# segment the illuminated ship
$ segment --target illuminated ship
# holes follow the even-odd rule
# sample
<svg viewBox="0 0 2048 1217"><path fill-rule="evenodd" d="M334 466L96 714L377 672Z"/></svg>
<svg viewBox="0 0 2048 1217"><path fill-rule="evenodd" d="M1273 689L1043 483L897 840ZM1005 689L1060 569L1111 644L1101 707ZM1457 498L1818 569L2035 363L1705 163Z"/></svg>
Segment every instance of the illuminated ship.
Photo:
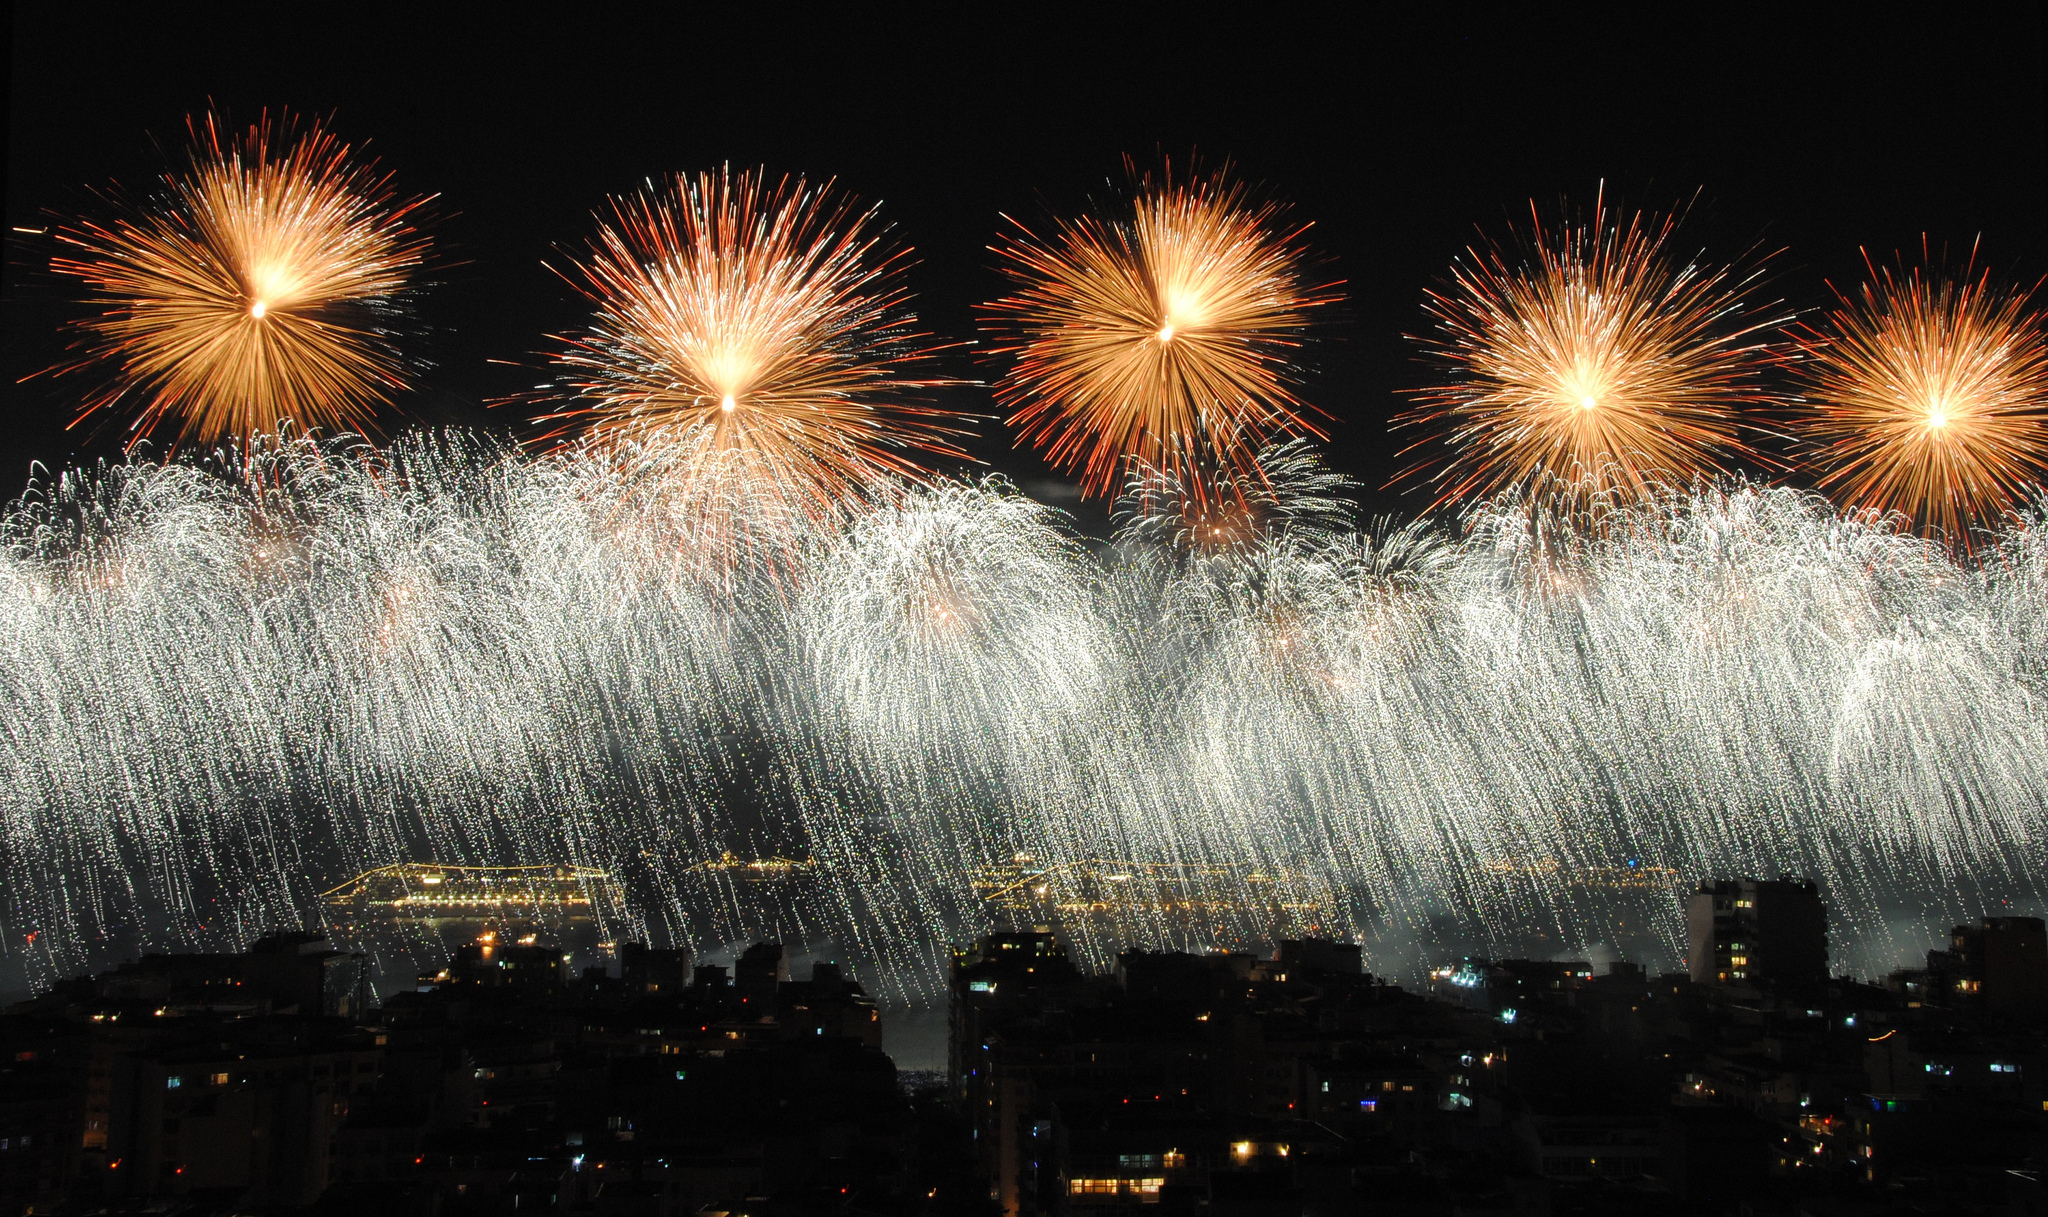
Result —
<svg viewBox="0 0 2048 1217"><path fill-rule="evenodd" d="M1241 946L1265 940L1322 931L1337 905L1334 894L1310 877L1285 870L1263 870L1254 865L1213 862L1152 862L1099 858L1047 861L1019 853L1006 862L979 868L972 887L993 922L1059 925L1069 935L1098 942L1155 945Z"/></svg>
<svg viewBox="0 0 2048 1217"><path fill-rule="evenodd" d="M357 933L374 933L381 929L459 933L464 937L518 927L535 927L562 941L589 936L605 925L616 924L625 907L621 888L609 873L595 868L569 865L462 866L427 863L398 863L371 869L321 894L322 903L339 928Z"/></svg>

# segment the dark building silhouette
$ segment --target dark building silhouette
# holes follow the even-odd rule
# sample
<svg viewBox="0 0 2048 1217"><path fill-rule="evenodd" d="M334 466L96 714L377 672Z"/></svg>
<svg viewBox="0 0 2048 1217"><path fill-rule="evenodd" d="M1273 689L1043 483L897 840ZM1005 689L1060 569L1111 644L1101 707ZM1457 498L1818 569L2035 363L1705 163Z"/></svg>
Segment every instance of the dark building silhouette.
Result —
<svg viewBox="0 0 2048 1217"><path fill-rule="evenodd" d="M546 1211L588 1217L902 1213L1082 1217L1127 1209L1165 1214L1919 1212L2036 1212L2048 1126L2048 1014L2027 998L2040 987L2041 923L2001 917L1957 929L1926 970L1895 973L1887 987L1824 977L1810 888L1774 905L1771 886L1731 882L1704 887L1706 928L1724 934L1728 980L1566 960L1466 959L1433 968L1428 996L1373 978L1353 943L1283 940L1272 954L1125 950L1104 973L1083 972L1048 931L992 934L956 953L950 979L950 1074L907 1084L880 1048L882 1012L846 969L822 961L794 981L779 943L742 952L736 982L684 953L626 944L618 971L566 976L557 945L485 935L377 1010L362 1008L348 960L309 935L274 936L241 955L154 957L65 983L0 1015L0 1211L357 1214L398 1217ZM1787 923L1806 939L1801 967L1736 964L1736 955L1782 964L1770 949Z"/></svg>
<svg viewBox="0 0 2048 1217"><path fill-rule="evenodd" d="M691 978L691 953L684 948L654 949L642 943L628 942L620 950L621 982L630 991L651 994L677 994L689 985Z"/></svg>
<svg viewBox="0 0 2048 1217"><path fill-rule="evenodd" d="M1808 881L1731 879L1704 883L1689 899L1686 908L1689 974L1694 983L1748 986L1817 983L1827 980L1826 913L1814 884Z"/></svg>
<svg viewBox="0 0 2048 1217"><path fill-rule="evenodd" d="M1930 989L1941 994L1937 1004L1975 1004L1995 1014L2027 1016L2048 1012L2048 934L2041 919L2009 916L1982 918L1977 926L1954 926L1949 949L1928 952Z"/></svg>
<svg viewBox="0 0 2048 1217"><path fill-rule="evenodd" d="M310 935L275 936L238 955L157 956L64 984L0 1017L0 1212L75 1210L428 1214L519 1212L674 1215L731 1210L768 1197L800 1211L829 1196L832 1211L900 1212L955 1169L942 1158L920 1158L920 1126L880 1044L880 1014L861 986L830 962L792 983L779 943L746 952L747 992L710 967L685 986L686 953L627 946L620 975L565 976L561 948L535 940L503 942L490 930L378 1010L363 1009L334 952Z"/></svg>

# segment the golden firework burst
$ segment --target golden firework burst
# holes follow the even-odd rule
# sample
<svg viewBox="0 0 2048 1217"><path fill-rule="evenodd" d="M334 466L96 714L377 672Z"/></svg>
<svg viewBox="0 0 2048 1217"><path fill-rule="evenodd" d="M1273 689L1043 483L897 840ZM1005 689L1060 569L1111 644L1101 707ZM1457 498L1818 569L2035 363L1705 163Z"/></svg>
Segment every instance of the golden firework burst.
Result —
<svg viewBox="0 0 2048 1217"><path fill-rule="evenodd" d="M1897 272L1868 263L1870 276L1853 297L1837 292L1837 304L1816 324L1795 333L1808 392L1802 430L1820 484L1853 508L1902 513L1966 546L1972 525L2020 504L2038 489L2048 462L2048 356L2040 314L2026 311L2026 293L1999 290L1986 274L1942 278L1919 267Z"/></svg>
<svg viewBox="0 0 2048 1217"><path fill-rule="evenodd" d="M909 251L884 249L875 211L797 178L768 185L761 173L722 171L678 177L614 202L587 255L572 263L568 277L597 308L589 330L566 338L553 360L566 374L541 393L570 403L555 416L593 445L627 448L663 464L671 486L724 498L738 495L814 518L899 477L924 478L919 454L965 457L949 438L963 433L958 416L923 402L926 391L953 381L912 374L936 349L918 332L899 278Z"/></svg>
<svg viewBox="0 0 2048 1217"><path fill-rule="evenodd" d="M1284 228L1279 204L1253 202L1246 187L1222 173L1176 181L1169 170L1139 180L1132 208L1124 217L1060 221L1047 239L1018 224L994 249L1015 291L984 307L994 354L1012 361L995 389L1022 441L1038 446L1054 466L1080 474L1084 495L1114 493L1132 462L1170 473L1206 497L1217 490L1201 474L1217 468L1255 474L1257 452L1276 436L1299 430L1319 435L1296 394L1292 362L1313 309L1336 298L1338 284L1304 285L1303 227Z"/></svg>
<svg viewBox="0 0 2048 1217"><path fill-rule="evenodd" d="M1553 495L1564 487L1582 496L1647 496L1656 487L1722 471L1729 455L1753 455L1739 437L1737 408L1774 401L1758 374L1780 356L1765 334L1786 317L1750 307L1748 297L1760 270L1741 271L1676 259L1668 248L1677 221L1633 214L1624 223L1609 216L1602 200L1587 223L1548 230L1532 206L1532 229L1516 255L1491 245L1454 264L1449 285L1428 294L1426 307L1438 330L1419 341L1428 357L1453 371L1454 379L1416 391L1417 406L1396 419L1396 426L1425 426L1434 433L1413 449L1442 438L1452 450L1448 460L1415 467L1439 487L1438 503L1511 490Z"/></svg>
<svg viewBox="0 0 2048 1217"><path fill-rule="evenodd" d="M212 114L191 123L189 161L152 200L132 205L113 195L115 218L65 223L54 235L68 250L51 260L53 270L84 282L100 312L81 321L83 358L56 371L108 368L110 382L86 397L79 418L132 401L142 403L130 428L137 440L162 428L182 441L248 440L294 422L303 428L366 430L374 409L408 384L407 368L389 337L398 299L422 261L427 243L409 224L425 199L397 200L385 175L316 123L299 130L288 117L263 120L236 137Z"/></svg>

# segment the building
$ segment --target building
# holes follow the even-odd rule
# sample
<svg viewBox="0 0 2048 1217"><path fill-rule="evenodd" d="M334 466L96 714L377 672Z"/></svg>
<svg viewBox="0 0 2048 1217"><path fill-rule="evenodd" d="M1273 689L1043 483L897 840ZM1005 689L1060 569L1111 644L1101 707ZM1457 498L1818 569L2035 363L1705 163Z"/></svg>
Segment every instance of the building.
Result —
<svg viewBox="0 0 2048 1217"><path fill-rule="evenodd" d="M1734 879L1703 882L1686 905L1689 973L1694 984L1756 986L1816 983L1827 980L1827 916L1815 885L1811 881Z"/></svg>
<svg viewBox="0 0 2048 1217"><path fill-rule="evenodd" d="M2044 922L2036 917L1983 917L1977 926L1957 926L1952 929L1950 949L1928 952L1929 994L1940 993L1936 1004L1977 1004L1990 1013L2030 1017L2048 1011L2048 933L2044 933Z"/></svg>
<svg viewBox="0 0 2048 1217"><path fill-rule="evenodd" d="M1469 1125L1473 1096L1490 1086L1495 1021L1405 993L1365 974L1357 946L1315 939L1288 940L1267 960L1242 952L1122 951L1105 975L1081 975L1053 933L995 933L956 953L952 981L952 1092L998 1209L1011 1216L1080 1214L1153 1204L1166 1212L1301 1213L1316 1192L1319 1204L1352 1205L1351 1146L1443 1120Z"/></svg>
<svg viewBox="0 0 2048 1217"><path fill-rule="evenodd" d="M653 949L642 943L628 942L620 950L621 979L628 991L653 995L679 993L688 986L691 978L691 954L687 948Z"/></svg>
<svg viewBox="0 0 2048 1217"><path fill-rule="evenodd" d="M631 978L596 966L571 979L556 946L501 940L489 930L414 990L392 994L382 1008L335 1016L321 980L339 954L311 935L276 935L246 953L152 957L99 976L77 978L0 1014L0 1212L110 1211L383 1213L391 1217L518 1211L673 1215L734 1210L750 1202L836 1198L832 1211L907 1212L953 1169L949 1160L918 1158L918 1129L881 1040L879 1011L858 982L829 962L792 982L779 943L743 954L748 990L723 983L721 969L700 969L701 985L678 984L687 955L626 944Z"/></svg>

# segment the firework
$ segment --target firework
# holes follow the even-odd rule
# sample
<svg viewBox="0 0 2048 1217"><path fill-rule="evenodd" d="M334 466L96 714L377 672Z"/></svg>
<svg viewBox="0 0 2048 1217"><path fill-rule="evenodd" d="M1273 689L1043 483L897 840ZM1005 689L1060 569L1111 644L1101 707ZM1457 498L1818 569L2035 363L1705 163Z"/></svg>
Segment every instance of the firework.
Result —
<svg viewBox="0 0 2048 1217"><path fill-rule="evenodd" d="M945 379L914 374L933 352L916 331L899 278L909 252L884 250L875 212L797 178L770 185L759 172L718 172L674 179L614 202L587 255L572 264L569 277L597 308L594 322L553 356L564 375L542 395L574 399L557 417L600 448L625 446L661 467L698 514L722 515L735 499L771 516L818 519L900 477L926 477L918 455L965 456L951 442L958 418L918 400Z"/></svg>
<svg viewBox="0 0 2048 1217"><path fill-rule="evenodd" d="M1442 502L1512 490L1567 486L1580 495L1645 496L1656 484L1680 484L1724 470L1727 457L1748 454L1738 435L1737 408L1770 401L1756 375L1776 358L1763 333L1784 318L1749 307L1746 299L1758 274L1680 261L1669 250L1675 219L1612 218L1601 203L1587 223L1548 231L1532 208L1532 228L1519 256L1497 246L1470 250L1471 261L1454 264L1449 286L1429 293L1426 308L1438 331L1421 342L1426 354L1455 373L1452 379L1416 392L1418 403L1397 424L1428 427L1452 448L1450 459L1428 474Z"/></svg>
<svg viewBox="0 0 2048 1217"><path fill-rule="evenodd" d="M1278 204L1253 202L1246 187L1220 174L1176 182L1169 173L1141 180L1128 216L1060 222L1046 239L1019 225L996 249L1015 292L985 307L990 326L999 336L990 351L1013 362L995 388L1022 440L1038 446L1055 466L1080 472L1084 494L1103 495L1118 490L1132 460L1181 479L1203 498L1214 492L1202 475L1216 470L1253 473L1256 453L1270 438L1296 430L1318 433L1296 395L1291 363L1313 309L1334 299L1335 284L1305 285L1302 228L1284 228Z"/></svg>
<svg viewBox="0 0 2048 1217"><path fill-rule="evenodd" d="M1817 450L1812 460L1822 485L1856 508L1900 512L1967 545L1971 527L2023 503L2036 491L2048 461L2048 358L2039 315L2026 312L2024 294L1999 291L1986 275L1956 280L1936 277L1917 267L1899 274L1872 266L1870 278L1853 298L1843 294L1819 325L1797 334L1809 387L1805 436Z"/></svg>
<svg viewBox="0 0 2048 1217"><path fill-rule="evenodd" d="M60 371L93 367L112 372L108 385L85 398L80 417L134 400L140 404L130 429L138 438L163 427L181 441L208 443L274 433L288 422L307 428L366 431L374 408L408 384L407 370L388 335L407 281L420 267L427 243L408 224L424 200L399 201L385 176L317 123L298 131L288 119L265 120L235 138L210 114L190 127L189 164L166 177L161 193L109 220L64 224L55 235L69 250L51 261L52 269L86 283L99 313L82 321L84 358Z"/></svg>
<svg viewBox="0 0 2048 1217"><path fill-rule="evenodd" d="M1736 484L1632 502L1576 552L1568 594L1536 596L1547 515L1507 497L1471 509L1462 532L1424 526L1369 533L1320 511L1192 561L1168 533L1089 551L1054 516L999 483L940 484L889 499L828 529L789 597L718 595L617 543L616 522L643 492L629 466L578 447L526 458L461 438L346 451L298 441L259 447L252 461L137 463L70 473L0 515L0 697L13 730L0 737L0 967L75 972L89 951L235 943L312 905L319 878L404 860L597 866L627 881L633 905L608 935L674 935L709 951L749 934L827 937L889 992L938 990L949 943L1006 920L1098 918L1112 929L1076 945L1103 960L1120 944L1238 948L1293 931L1362 936L1395 969L1414 949L1400 935L1432 923L1497 953L1607 943L1655 960L1684 951L1672 891L1612 891L1619 859L1641 858L1671 879L1791 870L1820 879L1849 926L1858 966L1887 967L1884 912L1903 903L1961 918L1979 897L2038 903L2048 822L2048 713L2033 688L2047 669L2048 520L2037 505L1998 526L1994 559L1974 565L1880 516L1838 512L1817 495ZM1022 854L1070 873L1182 877L1147 903L1121 902L1109 877L1088 909L1008 914L986 897ZM691 885L692 869L724 852L816 860L824 895L769 914Z"/></svg>
<svg viewBox="0 0 2048 1217"><path fill-rule="evenodd" d="M1249 473L1225 468L1191 478L1141 464L1132 465L1116 507L1120 538L1127 542L1163 542L1167 549L1202 554L1245 549L1279 532L1325 535L1346 530L1353 516L1349 498L1358 488L1349 478L1328 470L1308 440L1295 439L1272 445L1256 454Z"/></svg>

